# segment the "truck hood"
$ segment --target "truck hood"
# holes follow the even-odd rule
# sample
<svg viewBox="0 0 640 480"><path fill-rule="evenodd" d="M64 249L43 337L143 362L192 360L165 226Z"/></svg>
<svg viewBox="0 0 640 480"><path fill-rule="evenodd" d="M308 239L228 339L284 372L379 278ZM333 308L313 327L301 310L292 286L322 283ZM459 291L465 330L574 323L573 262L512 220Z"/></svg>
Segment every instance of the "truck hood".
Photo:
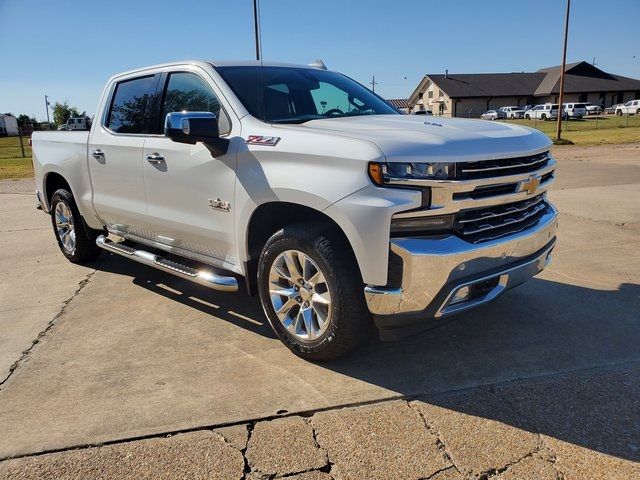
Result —
<svg viewBox="0 0 640 480"><path fill-rule="evenodd" d="M438 160L446 157L447 161L466 161L513 157L536 153L550 149L551 142L547 136L537 130L519 125L471 119L408 115L372 115L351 117L323 119L310 121L298 126L308 131L314 130L368 141L377 145L389 161L401 161Z"/></svg>

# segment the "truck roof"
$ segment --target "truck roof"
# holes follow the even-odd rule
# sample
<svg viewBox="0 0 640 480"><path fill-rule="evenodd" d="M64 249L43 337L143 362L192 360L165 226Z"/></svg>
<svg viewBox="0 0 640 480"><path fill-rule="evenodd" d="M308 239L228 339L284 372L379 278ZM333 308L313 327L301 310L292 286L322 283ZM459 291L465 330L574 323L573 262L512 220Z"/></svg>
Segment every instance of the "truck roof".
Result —
<svg viewBox="0 0 640 480"><path fill-rule="evenodd" d="M308 65L304 65L281 62L266 61L262 62L255 60L228 60L224 61L212 60L207 61L190 59L190 60L176 61L136 68L128 71L121 72L111 77L110 81L116 78L152 69L188 64L198 64L204 67L204 64L208 64L214 67L247 66L270 66L291 67L315 69L316 67Z"/></svg>

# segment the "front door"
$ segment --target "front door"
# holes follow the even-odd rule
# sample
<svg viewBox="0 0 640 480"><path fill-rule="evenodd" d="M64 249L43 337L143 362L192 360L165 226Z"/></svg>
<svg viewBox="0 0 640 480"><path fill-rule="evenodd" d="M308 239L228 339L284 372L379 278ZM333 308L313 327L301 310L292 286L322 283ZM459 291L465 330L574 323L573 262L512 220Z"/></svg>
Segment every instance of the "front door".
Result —
<svg viewBox="0 0 640 480"><path fill-rule="evenodd" d="M239 134L239 122L232 124L215 91L213 82L205 71L169 71L164 78L165 84L161 101L161 119L171 112L202 111L215 113L218 118L220 135L227 140L227 148L199 143L192 145L174 142L164 136L147 138L143 147L143 172L148 209L148 221L151 226L154 240L178 253L209 261L222 267L237 270L238 264L234 239L234 196L237 141L241 140Z"/></svg>
<svg viewBox="0 0 640 480"><path fill-rule="evenodd" d="M147 208L142 168L142 149L146 136L149 132L147 122L155 94L158 76L149 75L125 79L115 83L108 99L104 101L104 110L100 120L96 119L97 124L91 131L88 147L88 161L93 191L93 203L97 213L110 229L125 233L134 233L144 236Z"/></svg>

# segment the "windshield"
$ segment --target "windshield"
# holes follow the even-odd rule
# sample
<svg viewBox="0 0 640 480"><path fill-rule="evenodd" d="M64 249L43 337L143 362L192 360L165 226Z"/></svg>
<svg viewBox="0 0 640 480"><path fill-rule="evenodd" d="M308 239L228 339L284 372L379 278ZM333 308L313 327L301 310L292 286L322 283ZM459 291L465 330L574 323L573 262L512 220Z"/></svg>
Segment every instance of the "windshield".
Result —
<svg viewBox="0 0 640 480"><path fill-rule="evenodd" d="M400 113L371 91L349 78L339 73L317 69L292 67L226 66L215 68L249 112L255 117L270 123L302 123L310 120L350 116L384 114L398 114Z"/></svg>

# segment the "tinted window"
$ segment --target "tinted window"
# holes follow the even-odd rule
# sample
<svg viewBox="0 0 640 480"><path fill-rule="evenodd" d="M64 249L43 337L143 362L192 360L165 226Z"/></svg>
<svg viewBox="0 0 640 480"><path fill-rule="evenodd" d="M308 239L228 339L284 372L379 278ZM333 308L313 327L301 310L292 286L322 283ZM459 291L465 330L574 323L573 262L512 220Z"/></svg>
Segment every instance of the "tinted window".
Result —
<svg viewBox="0 0 640 480"><path fill-rule="evenodd" d="M361 115L384 114L399 114L394 108L369 90L346 76L333 72L311 68L235 66L231 67L215 67L249 112L256 117L272 123L302 123L309 120Z"/></svg>
<svg viewBox="0 0 640 480"><path fill-rule="evenodd" d="M221 135L230 132L230 125L229 118L221 107L219 100L209 85L202 78L195 74L191 73L180 72L170 74L165 92L162 108L161 117L163 124L167 114L173 112L191 111L194 112L210 112L216 114L219 120L219 131Z"/></svg>
<svg viewBox="0 0 640 480"><path fill-rule="evenodd" d="M156 80L154 76L147 76L118 83L114 93L111 107L107 121L107 127L113 131L119 133L147 133L146 126L152 99L155 93Z"/></svg>

